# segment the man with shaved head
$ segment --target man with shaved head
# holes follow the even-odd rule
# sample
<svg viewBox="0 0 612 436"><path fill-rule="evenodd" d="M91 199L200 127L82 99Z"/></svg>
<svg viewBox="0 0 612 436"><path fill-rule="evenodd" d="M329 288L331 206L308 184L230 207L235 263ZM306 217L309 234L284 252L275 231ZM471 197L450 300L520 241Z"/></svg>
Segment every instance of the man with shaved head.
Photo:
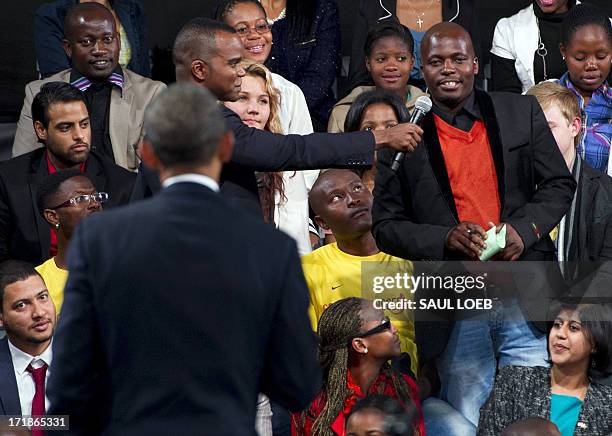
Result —
<svg viewBox="0 0 612 436"><path fill-rule="evenodd" d="M570 206L576 185L563 160L540 107L533 97L504 93L487 93L473 87L479 66L469 34L458 24L444 22L434 26L426 33L421 44L421 69L433 102L433 108L423 121L423 141L414 153L406 155L396 173L390 169L392 154L384 151L379 154L373 211L373 232L380 249L395 256L416 260L477 260L488 243L485 231L496 225L498 233L505 227L505 246L493 260L555 260L555 248L548 235ZM428 325L432 331L421 335L418 321L416 335L422 363L436 362L442 385L440 398L448 403L474 426L478 423L479 409L489 394L498 365L547 365L546 336L527 321L541 320L531 311L547 306L548 298L544 289L517 295L502 294L501 288L486 288L486 297L493 299L493 310L482 312L472 319L460 321L460 311L455 311L455 322L445 327ZM502 268L519 268L511 265Z"/></svg>
<svg viewBox="0 0 612 436"><path fill-rule="evenodd" d="M343 298L358 297L371 299L378 298L388 301L410 298L410 290L399 291L387 290L376 294L361 292L369 286L362 286L362 275L364 264L368 264L367 268L371 268L372 275L385 276L393 276L397 273L412 272L412 263L389 255L379 251L371 232L372 219L371 212L373 198L371 193L356 173L345 169L332 169L321 173L311 190L309 196L309 202L316 215L315 220L320 227L331 231L337 242L321 247L302 257L302 265L310 293L309 313L315 331L319 319L325 309L334 302ZM413 325L411 312L406 310L386 310L385 314L389 316L400 335L402 357L396 362L401 369L414 375L418 367Z"/></svg>
<svg viewBox="0 0 612 436"><path fill-rule="evenodd" d="M142 127L145 108L160 91L165 88L164 84L141 76L119 65L120 39L112 13L103 5L93 2L79 3L71 8L65 18L64 29L65 34L64 49L71 60L72 68L58 73L46 79L32 82L26 86L24 103L12 149L12 157L18 156L40 147L32 125L31 106L33 98L44 83L55 81L68 82L80 89L84 94L91 120L92 150L115 161L119 165L130 170L136 170L139 164L136 149L143 135Z"/></svg>
<svg viewBox="0 0 612 436"><path fill-rule="evenodd" d="M237 139L231 162L225 166L221 178L221 192L233 203L243 210L247 210L258 216L262 216L254 171L279 171L327 168L363 168L373 165L374 149L383 148L407 151L414 150L421 138L422 129L412 124L402 124L387 130L344 134L279 135L246 126L232 110L222 107L226 124ZM177 81L208 88L219 101L235 101L238 97L244 71L241 65L243 49L241 41L233 28L223 23L203 18L194 18L181 29L176 38L173 50ZM159 183L156 175L145 168L140 174L133 198L141 198L159 190Z"/></svg>

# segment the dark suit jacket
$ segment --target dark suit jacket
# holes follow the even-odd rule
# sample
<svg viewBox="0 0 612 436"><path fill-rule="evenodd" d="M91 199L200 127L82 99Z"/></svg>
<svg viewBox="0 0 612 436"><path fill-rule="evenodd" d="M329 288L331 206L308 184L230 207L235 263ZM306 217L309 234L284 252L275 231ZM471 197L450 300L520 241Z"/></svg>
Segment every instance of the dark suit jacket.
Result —
<svg viewBox="0 0 612 436"><path fill-rule="evenodd" d="M89 218L80 224L73 238L68 264L71 272L66 287L62 314L54 341L54 368L50 376L48 393L52 407L50 414L70 414L71 429L83 431L89 420L86 413L96 410L105 412L108 434L169 434L254 435L257 396L260 391L287 408L297 410L305 407L320 387L320 373L316 358L316 345L307 314L308 293L294 242L288 237L227 205L221 196L196 183L179 183L162 191L151 199ZM109 400L92 396L100 386L108 386ZM104 376L96 381L95 374Z"/></svg>
<svg viewBox="0 0 612 436"><path fill-rule="evenodd" d="M256 215L261 216L257 186L254 171L277 171L304 170L322 168L360 168L371 166L373 162L374 139L370 132L358 132L347 134L334 134L318 133L304 136L274 134L246 126L240 119L236 113L222 106L227 128L232 131L235 137L235 146L231 161L224 166L221 176L221 191L225 198L241 210L249 211ZM155 174L141 165L132 200L142 199L158 191L160 186Z"/></svg>
<svg viewBox="0 0 612 436"><path fill-rule="evenodd" d="M36 203L36 192L38 184L49 174L45 157L45 147L0 163L0 261L10 258L27 261L37 265L49 258L50 226L39 213ZM127 203L135 178L134 174L116 165L110 161L91 152L86 164L85 174L91 179L98 191L103 191L109 193L109 201L104 204L104 208L110 208Z"/></svg>
<svg viewBox="0 0 612 436"><path fill-rule="evenodd" d="M8 344L8 340L6 337L0 340L0 415L22 415L18 388L15 376L14 369Z"/></svg>
<svg viewBox="0 0 612 436"><path fill-rule="evenodd" d="M476 91L476 97L487 131L497 175L501 206L501 221L511 224L521 236L525 246L521 260L556 260L554 246L548 235L569 208L576 185L564 162L538 103L535 98L511 94ZM445 251L445 240L449 231L459 220L432 113L423 120L424 139L415 152L405 156L396 174L390 168L392 154L385 151L379 153L373 208L373 232L379 248L388 254L412 260L448 260L459 259L458 255ZM540 321L545 319L548 296L544 288L532 289L533 284L555 282L549 290L554 291L561 278L558 267L537 269L537 263L513 264L503 271L514 278L521 304L527 319ZM419 350L433 356L443 351L451 325L433 324L431 332L421 335L417 327L417 343L422 337L428 344L419 345Z"/></svg>

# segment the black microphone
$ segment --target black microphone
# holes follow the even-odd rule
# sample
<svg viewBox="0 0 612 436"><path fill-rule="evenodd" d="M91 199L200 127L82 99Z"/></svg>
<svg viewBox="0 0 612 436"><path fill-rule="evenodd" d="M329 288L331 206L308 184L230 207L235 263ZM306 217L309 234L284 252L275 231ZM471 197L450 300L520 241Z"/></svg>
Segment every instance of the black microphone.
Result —
<svg viewBox="0 0 612 436"><path fill-rule="evenodd" d="M415 107L408 121L410 123L419 125L426 114L431 110L432 106L432 102L430 98L426 96L420 96L415 103ZM397 152L394 157L391 167L392 171L397 171L404 156L405 152Z"/></svg>

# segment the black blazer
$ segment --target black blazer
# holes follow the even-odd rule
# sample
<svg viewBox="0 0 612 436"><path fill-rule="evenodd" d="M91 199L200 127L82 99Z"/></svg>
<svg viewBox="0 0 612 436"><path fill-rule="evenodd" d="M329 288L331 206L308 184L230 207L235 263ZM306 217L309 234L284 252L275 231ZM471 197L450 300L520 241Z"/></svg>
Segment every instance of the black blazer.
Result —
<svg viewBox="0 0 612 436"><path fill-rule="evenodd" d="M222 193L227 201L241 209L261 217L261 210L254 171L278 171L301 170L324 168L361 168L371 166L373 162L374 139L370 132L357 132L346 134L337 134L317 133L305 136L275 134L249 127L243 123L235 112L223 106L222 110L227 128L232 131L235 137L235 145L231 161L223 167L220 183ZM157 192L160 188L159 181L155 173L141 165L138 178L132 197L132 201L139 200Z"/></svg>
<svg viewBox="0 0 612 436"><path fill-rule="evenodd" d="M351 36L352 40L348 82L351 90L360 85L369 85L373 84L365 65L365 60L364 46L369 29L382 19L398 21L396 14L397 0L381 0L386 10L381 7L381 3L377 0L361 0L359 6L356 20L353 27ZM481 57L480 28L481 24L478 20L475 13L474 0L442 0L442 17L444 21L452 21L464 27L470 33L477 56L480 60L481 68L478 78L483 78L482 73L486 60ZM387 11L391 12L391 17Z"/></svg>
<svg viewBox="0 0 612 436"><path fill-rule="evenodd" d="M487 131L497 175L501 206L501 221L512 224L526 245L521 260L549 260L553 263L511 263L503 267L502 273L509 274L514 280L509 293L518 297L527 320L545 321L549 298L564 291L559 286L563 283L556 261L554 246L548 235L569 208L576 185L560 153L536 98L504 93L487 93L476 90L476 97ZM458 254L445 251L445 240L449 231L459 220L432 113L424 118L424 139L414 152L405 156L396 174L389 167L393 155L385 150L379 154L373 205L373 232L379 248L386 253L409 260L459 260ZM448 311L443 311L440 322L417 324L417 340L420 355L433 357L443 351L453 324L454 315ZM460 296L474 297L466 292ZM543 283L548 286L533 287ZM417 317L424 314L417 310ZM432 296L423 294L424 299Z"/></svg>
<svg viewBox="0 0 612 436"><path fill-rule="evenodd" d="M0 163L0 261L8 258L23 260L37 265L49 258L50 226L39 213L36 203L36 192L38 185L48 174L45 152L45 147ZM84 172L92 181L98 190L109 193L109 201L104 204L104 208L110 208L127 203L136 175L118 166L113 162L90 152Z"/></svg>
<svg viewBox="0 0 612 436"><path fill-rule="evenodd" d="M0 415L22 415L18 388L15 376L14 368L8 344L8 340L6 337L0 340Z"/></svg>
<svg viewBox="0 0 612 436"><path fill-rule="evenodd" d="M88 427L88 412L97 411L106 416L104 426L109 433L160 435L175 434L254 435L257 394L262 392L288 409L301 410L320 389L320 373L316 358L316 345L307 314L308 293L294 242L287 236L229 206L221 196L196 183L178 183L148 200L93 216L79 225L73 238L68 262L70 271L62 312L54 342L53 371L50 375L48 394L52 407L50 414L69 414L71 427L76 433L94 434ZM101 386L108 388L105 396L96 395Z"/></svg>

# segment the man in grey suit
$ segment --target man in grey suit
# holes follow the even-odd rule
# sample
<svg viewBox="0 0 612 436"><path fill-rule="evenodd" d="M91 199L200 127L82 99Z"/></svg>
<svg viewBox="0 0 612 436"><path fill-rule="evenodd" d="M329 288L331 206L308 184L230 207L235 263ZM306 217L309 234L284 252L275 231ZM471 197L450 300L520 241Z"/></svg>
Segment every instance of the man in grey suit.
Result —
<svg viewBox="0 0 612 436"><path fill-rule="evenodd" d="M221 167L231 156L234 136L227 129L215 98L205 89L183 84L170 87L150 105L145 116L146 135L142 148L143 161L159 171L163 189L153 198L93 217L80 224L73 237L68 263L70 272L60 322L54 344L56 366L50 381L49 392L53 414L70 414L71 433L94 434L102 430L111 434L167 434L254 435L257 396L260 391L290 410L304 409L320 387L320 373L316 358L315 339L307 317L308 293L294 242L290 238L228 204L218 192ZM93 427L94 417L103 418L100 427Z"/></svg>
<svg viewBox="0 0 612 436"><path fill-rule="evenodd" d="M24 104L22 109L12 150L12 158L21 155L40 147L32 125L31 106L33 98L44 83L55 81L70 82L84 93L91 119L92 133L92 150L108 157L126 169L135 170L140 162L135 151L142 136L144 109L165 86L163 83L146 78L119 66L120 39L112 13L102 5L88 2L75 5L68 13L65 20L65 33L64 48L72 63L72 68L58 73L46 79L32 82L26 86Z"/></svg>

